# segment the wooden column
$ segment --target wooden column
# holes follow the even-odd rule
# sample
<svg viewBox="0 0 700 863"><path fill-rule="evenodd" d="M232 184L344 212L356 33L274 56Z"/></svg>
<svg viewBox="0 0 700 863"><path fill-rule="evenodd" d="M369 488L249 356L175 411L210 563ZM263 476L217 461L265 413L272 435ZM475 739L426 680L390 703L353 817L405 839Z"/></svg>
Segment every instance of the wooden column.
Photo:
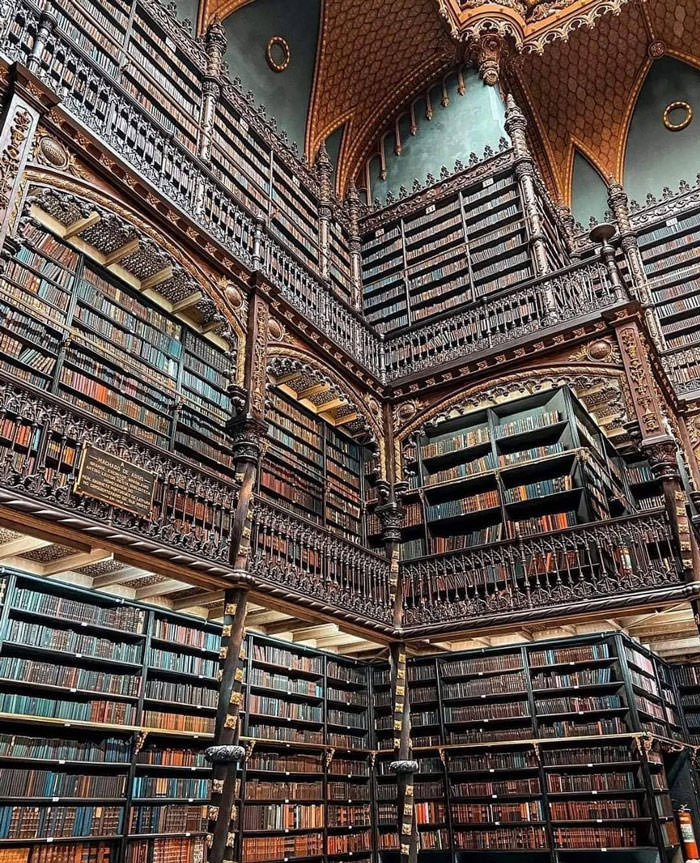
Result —
<svg viewBox="0 0 700 863"><path fill-rule="evenodd" d="M24 171L31 152L34 137L40 117L59 101L58 96L51 91L27 68L15 63L10 70L10 86L7 99L0 116L0 249L6 237L11 234L18 220L24 187ZM32 53L27 62L38 68L42 48L56 20L47 13L42 13Z"/></svg>
<svg viewBox="0 0 700 863"><path fill-rule="evenodd" d="M266 428L264 417L269 308L266 300L255 285L249 301L246 351L245 388L231 387L232 401L237 414L228 426L233 440L233 458L239 487L230 536L230 560L233 570L232 587L225 592L224 619L220 657L220 686L215 729L215 745L205 751L214 768L209 816L209 863L221 863L234 860L237 830L237 823L235 806L237 773L236 766L245 756L245 749L239 744L242 691L246 605L250 586L248 568L251 546L254 488L264 448Z"/></svg>
<svg viewBox="0 0 700 863"><path fill-rule="evenodd" d="M223 60L226 47L226 37L224 28L221 22L217 19L210 24L207 30L205 39L206 61L206 72L203 84L203 94L201 110L198 149L198 154L203 161L209 161L211 153L211 146L215 119L216 107L221 91L219 81L223 68Z"/></svg>
<svg viewBox="0 0 700 863"><path fill-rule="evenodd" d="M418 765L412 757L410 735L410 705L406 663L406 645L399 641L390 645L391 678L393 711L393 737L394 759L390 764L390 770L395 774L397 782L397 825L401 863L414 863L417 858L418 837L415 822L414 791L414 778ZM392 591L394 595L394 626L399 630L402 622L402 592L399 574L399 549L404 511L396 496L403 490L403 484L391 486L387 481L379 481L378 486L380 504L376 506L376 513L382 525L382 536L390 566Z"/></svg>
<svg viewBox="0 0 700 863"><path fill-rule="evenodd" d="M331 201L333 168L324 141L319 150L316 162L316 171L319 181L320 192L319 199L319 268L323 279L329 279L330 261L330 239Z"/></svg>
<svg viewBox="0 0 700 863"><path fill-rule="evenodd" d="M525 133L527 122L522 112L515 103L512 95L508 95L506 102L505 129L511 139L514 153L514 165L527 225L535 276L545 275L549 270L542 219L538 208L534 178L535 172L535 163L527 144Z"/></svg>
<svg viewBox="0 0 700 863"><path fill-rule="evenodd" d="M358 310L362 310L361 239L359 231L360 197L355 185L351 182L347 190L346 203L350 227L350 239L349 243L351 264L352 298L352 305Z"/></svg>
<svg viewBox="0 0 700 863"><path fill-rule="evenodd" d="M665 340L661 332L654 308L651 293L646 276L636 234L632 228L629 209L629 200L621 184L611 181L608 186L608 204L615 220L620 237L620 244L626 259L631 279L631 288L634 298L639 301L644 311L644 319L652 339L658 349L662 350L666 347Z"/></svg>
<svg viewBox="0 0 700 863"><path fill-rule="evenodd" d="M681 557L682 565L688 579L693 579L693 568L690 526L686 510L686 496L681 484L677 458L677 442L671 433L662 413L661 399L648 358L649 345L645 341L638 321L632 317L614 326L634 407L639 447L644 456L648 458L652 472L661 482L669 520Z"/></svg>

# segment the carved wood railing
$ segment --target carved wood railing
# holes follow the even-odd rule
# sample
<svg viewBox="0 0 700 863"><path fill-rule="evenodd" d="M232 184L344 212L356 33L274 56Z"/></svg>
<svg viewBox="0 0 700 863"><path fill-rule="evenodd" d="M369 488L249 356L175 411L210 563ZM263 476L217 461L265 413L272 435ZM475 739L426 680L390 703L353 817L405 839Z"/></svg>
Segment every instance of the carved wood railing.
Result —
<svg viewBox="0 0 700 863"><path fill-rule="evenodd" d="M591 523L542 535L516 539L407 562L402 566L405 629L485 626L506 618L516 621L554 616L558 613L572 613L614 600L619 602L628 597L681 586L683 582L680 563L665 513L658 511L602 522Z"/></svg>
<svg viewBox="0 0 700 863"><path fill-rule="evenodd" d="M230 533L237 489L234 484L169 452L140 442L115 428L94 420L87 414L46 393L2 378L0 382L0 489L60 508L77 516L155 543L228 567ZM143 517L116 506L73 492L82 453L86 446L93 446L153 474L155 483L150 515Z"/></svg>
<svg viewBox="0 0 700 863"><path fill-rule="evenodd" d="M261 222L239 201L214 172L181 143L96 62L56 26L46 39L36 74L48 86L61 95L61 107L116 153L175 206L184 212L248 268L261 271L289 304L314 323L322 333L378 378L382 377L382 338L358 313L336 296L324 282L289 250L284 250ZM41 14L39 8L29 0L3 0L0 4L0 54L9 60L29 64Z"/></svg>
<svg viewBox="0 0 700 863"><path fill-rule="evenodd" d="M620 298L604 264L588 264L575 266L522 287L478 300L462 311L387 339L385 343L385 370L387 380L397 379L480 351L484 351L539 331L544 328L615 304Z"/></svg>
<svg viewBox="0 0 700 863"><path fill-rule="evenodd" d="M202 571L211 571L220 576L230 577L229 542L237 492L237 484L174 454L138 441L116 428L101 423L54 396L0 376L0 503L43 512L63 513L74 528L87 531L97 543L101 537L152 551L165 548L172 551L172 558L190 566L201 561ZM259 501L255 510L255 531L250 570L260 591L276 595L299 594L327 612L377 629L390 623L392 602L388 560L269 503ZM74 491L81 456L86 446L93 446L155 475L155 488L150 514L142 517L123 508Z"/></svg>
<svg viewBox="0 0 700 863"><path fill-rule="evenodd" d="M269 583L282 596L286 590L350 612L348 616L365 625L374 622L387 625L391 622L393 607L389 563L386 557L374 553L339 537L327 530L296 516L273 504L258 499L255 509L250 571L258 581Z"/></svg>
<svg viewBox="0 0 700 863"><path fill-rule="evenodd" d="M687 396L700 392L700 346L674 349L663 353L661 357L662 363L678 395Z"/></svg>

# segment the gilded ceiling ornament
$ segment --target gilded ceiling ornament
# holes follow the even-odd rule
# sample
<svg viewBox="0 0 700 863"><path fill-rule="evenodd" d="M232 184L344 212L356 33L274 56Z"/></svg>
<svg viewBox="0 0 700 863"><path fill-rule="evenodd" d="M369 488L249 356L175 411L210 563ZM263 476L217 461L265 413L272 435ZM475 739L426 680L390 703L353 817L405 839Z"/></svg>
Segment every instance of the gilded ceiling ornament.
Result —
<svg viewBox="0 0 700 863"><path fill-rule="evenodd" d="M677 100L668 104L665 109L663 115L663 122L665 127L670 131L681 131L689 126L693 118L693 111L692 107L688 102L681 100ZM676 122L671 121L671 114L675 111L684 111L684 115L682 119Z"/></svg>
<svg viewBox="0 0 700 863"><path fill-rule="evenodd" d="M274 72L281 73L290 65L291 54L288 42L282 36L276 35L270 38L266 44L265 55L268 65Z"/></svg>

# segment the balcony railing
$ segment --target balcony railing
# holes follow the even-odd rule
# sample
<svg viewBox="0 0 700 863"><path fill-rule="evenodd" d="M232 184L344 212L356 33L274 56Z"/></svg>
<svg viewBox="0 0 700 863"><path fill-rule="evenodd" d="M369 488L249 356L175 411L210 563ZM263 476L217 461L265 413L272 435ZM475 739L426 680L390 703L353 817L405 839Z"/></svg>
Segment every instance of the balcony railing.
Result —
<svg viewBox="0 0 700 863"><path fill-rule="evenodd" d="M117 429L100 423L56 397L3 377L0 381L0 501L39 511L63 514L61 520L89 533L97 543L100 537L147 551L174 561L220 577L230 577L229 544L237 490L234 483L172 453L140 442ZM255 506L255 538L251 568L265 593L299 593L334 614L368 625L389 624L392 606L388 560L263 500ZM146 517L74 491L81 454L90 445L155 475L155 488L150 512Z"/></svg>
<svg viewBox="0 0 700 863"><path fill-rule="evenodd" d="M366 625L373 622L388 625L392 619L393 600L390 582L390 572L387 558L364 549L337 536L332 533L267 502L258 501L255 510L255 527L250 571L260 581L269 583L274 592L285 593L284 589L350 613L345 616L361 621Z"/></svg>
<svg viewBox="0 0 700 863"><path fill-rule="evenodd" d="M344 303L312 272L279 245L208 168L142 107L90 57L56 27L47 38L37 75L48 86L61 95L63 108L137 171L139 175L250 269L259 269L278 289L287 302L315 324L327 337L378 378L382 377L381 338L372 327ZM6 13L0 23L0 53L9 60L27 64L39 25L40 9L28 0L8 0L1 8Z"/></svg>
<svg viewBox="0 0 700 863"><path fill-rule="evenodd" d="M208 561L219 569L228 569L230 536L236 493L235 485L164 450L142 443L47 394L3 378L0 382L0 489L66 511L87 522L102 525L107 533L128 535L127 545L140 540ZM155 485L150 514L145 518L94 498L75 493L74 488L82 452L89 444L155 475Z"/></svg>
<svg viewBox="0 0 700 863"><path fill-rule="evenodd" d="M516 539L487 546L407 562L402 567L405 628L463 626L478 627L501 621L504 616L514 621L590 609L597 604L627 596L682 585L681 569L665 514L659 512L588 524L544 535Z"/></svg>
<svg viewBox="0 0 700 863"><path fill-rule="evenodd" d="M564 271L557 275L535 281L527 286L496 296L484 297L463 311L388 339L385 344L385 368L387 380L393 380L501 345L553 325L616 303L618 299L607 270L602 264L584 264Z"/></svg>
<svg viewBox="0 0 700 863"><path fill-rule="evenodd" d="M678 395L687 395L700 393L700 346L672 350L661 355L662 363Z"/></svg>

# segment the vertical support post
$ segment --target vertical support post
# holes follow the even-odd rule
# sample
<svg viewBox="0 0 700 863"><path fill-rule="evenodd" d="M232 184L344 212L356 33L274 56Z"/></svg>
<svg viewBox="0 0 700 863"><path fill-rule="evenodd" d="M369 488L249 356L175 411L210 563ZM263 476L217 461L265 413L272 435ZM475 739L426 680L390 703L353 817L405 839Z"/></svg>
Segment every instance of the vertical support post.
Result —
<svg viewBox="0 0 700 863"><path fill-rule="evenodd" d="M263 451L266 428L264 414L269 313L268 303L255 285L249 301L246 353L245 387L230 387L232 402L237 413L227 427L233 438L233 458L239 487L229 540L234 582L225 592L220 675L220 687L215 730L215 745L206 750L206 755L214 767L211 804L209 812L209 863L226 863L234 859L236 828L235 800L237 775L235 765L245 758L245 749L239 745L244 652L242 648L247 601L252 579L249 574L253 513L253 494Z"/></svg>
<svg viewBox="0 0 700 863"><path fill-rule="evenodd" d="M330 267L330 232L332 181L333 167L324 141L321 145L316 159L316 170L319 180L320 191L319 200L319 266L322 277L328 280Z"/></svg>
<svg viewBox="0 0 700 863"><path fill-rule="evenodd" d="M620 237L620 244L627 262L632 284L631 286L632 294L640 303L644 311L644 319L652 339L658 350L662 350L666 347L664 338L661 332L653 305L651 293L644 268L636 234L631 224L628 197L621 184L610 180L608 187L608 204L615 220Z"/></svg>
<svg viewBox="0 0 700 863"><path fill-rule="evenodd" d="M550 270L546 251L545 236L541 215L538 209L534 177L535 173L535 163L527 144L525 133L527 122L524 115L509 93L506 101L505 130L511 139L514 152L514 165L528 230L535 275L540 276L547 274Z"/></svg>
<svg viewBox="0 0 700 863"><path fill-rule="evenodd" d="M347 190L346 203L350 227L349 247L351 263L352 304L356 310L362 310L361 243L361 239L359 231L360 199L359 194L353 182L351 182Z"/></svg>
<svg viewBox="0 0 700 863"><path fill-rule="evenodd" d="M46 10L42 10L40 14L36 35L29 58L27 60L27 69L33 74L37 74L41 68L42 56L47 43L50 36L57 24L57 18L50 12Z"/></svg>
<svg viewBox="0 0 700 863"><path fill-rule="evenodd" d="M215 730L215 744L204 753L213 766L211 802L208 810L209 824L209 863L223 863L234 859L237 816L235 805L237 777L236 765L245 758L245 749L239 744L240 732L240 712L242 700L243 662L245 651L242 644L245 633L244 627L247 605L248 587L225 590L224 622L222 633L222 645L220 649L219 694Z"/></svg>
<svg viewBox="0 0 700 863"><path fill-rule="evenodd" d="M205 42L206 60L206 72L203 84L203 97L201 109L198 154L202 160L208 162L210 158L216 108L221 92L219 81L223 67L223 60L227 42L224 28L220 20L216 19L209 26L206 32Z"/></svg>
<svg viewBox="0 0 700 863"><path fill-rule="evenodd" d="M689 520L686 511L686 496L682 489L677 459L677 443L668 430L662 411L661 400L647 356L647 348L641 336L638 322L632 318L615 327L615 332L632 398L638 426L639 446L649 461L652 472L661 480L669 520L687 578L691 579L693 570Z"/></svg>
<svg viewBox="0 0 700 863"><path fill-rule="evenodd" d="M58 103L59 98L28 70L18 64L14 64L11 70L12 74L9 92L9 100L0 115L0 249L8 234L12 233L19 216L24 185L24 171L31 153L32 144L41 116ZM44 27L45 35L50 32ZM47 21L52 19L47 15Z"/></svg>
<svg viewBox="0 0 700 863"><path fill-rule="evenodd" d="M414 791L414 777L419 765L411 756L410 729L410 709L406 662L406 649L404 643L398 642L390 645L391 676L393 703L394 760L389 765L397 780L397 826L399 838L400 863L414 863L417 858L418 837L415 822Z"/></svg>

